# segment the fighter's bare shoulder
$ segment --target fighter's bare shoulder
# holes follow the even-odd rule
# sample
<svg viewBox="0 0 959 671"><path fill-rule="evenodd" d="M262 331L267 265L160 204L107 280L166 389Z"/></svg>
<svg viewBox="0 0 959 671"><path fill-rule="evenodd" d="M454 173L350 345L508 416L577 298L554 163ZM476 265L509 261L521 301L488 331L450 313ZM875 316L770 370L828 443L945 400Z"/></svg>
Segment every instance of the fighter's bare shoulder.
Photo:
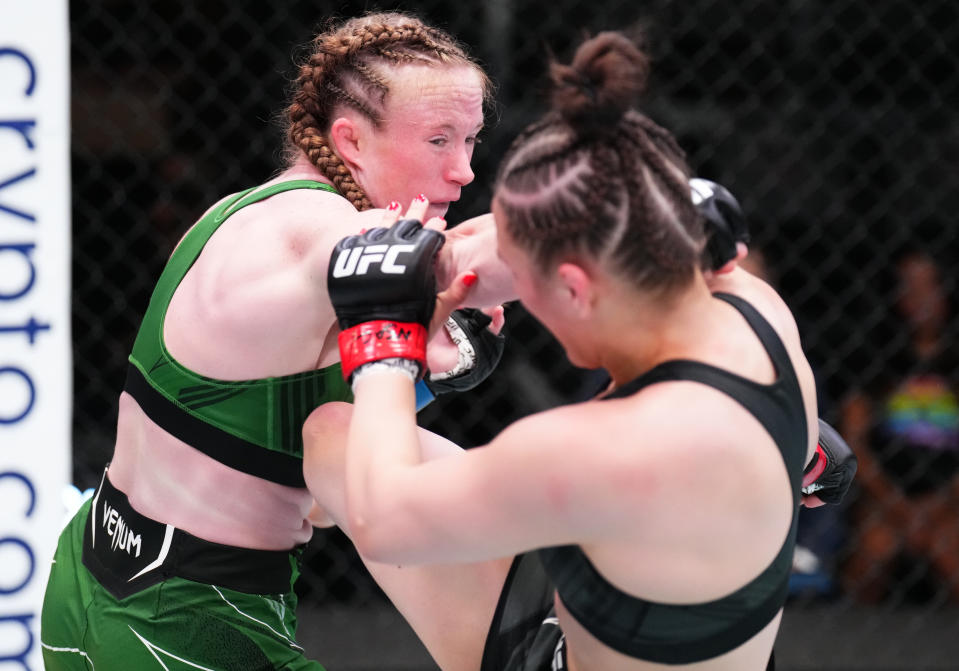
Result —
<svg viewBox="0 0 959 671"><path fill-rule="evenodd" d="M581 455L585 452L601 453L607 450L621 455L612 462L620 464L635 444L640 460L675 460L682 451L688 450L690 457L701 456L700 452L706 450L714 457L718 449L733 449L742 443L743 426L731 421L741 414L748 421L748 413L729 397L702 384L683 381L670 381L648 386L634 394L621 398L591 401L563 406L529 416L508 427L499 437L515 445L538 443L549 444L551 450L566 450Z"/></svg>
<svg viewBox="0 0 959 671"><path fill-rule="evenodd" d="M774 328L781 338L790 342L799 343L799 331L792 311L775 288L761 278L737 267L733 271L715 278L710 285L711 291L730 293L741 297L753 305Z"/></svg>
<svg viewBox="0 0 959 671"><path fill-rule="evenodd" d="M336 242L346 236L358 234L364 229L380 225L384 210L376 209L360 212L347 200L338 194L316 189L295 189L276 194L237 213L237 217L246 217L247 223L254 225L258 231L268 230L271 237L285 247L292 255L314 266L318 263L324 267Z"/></svg>

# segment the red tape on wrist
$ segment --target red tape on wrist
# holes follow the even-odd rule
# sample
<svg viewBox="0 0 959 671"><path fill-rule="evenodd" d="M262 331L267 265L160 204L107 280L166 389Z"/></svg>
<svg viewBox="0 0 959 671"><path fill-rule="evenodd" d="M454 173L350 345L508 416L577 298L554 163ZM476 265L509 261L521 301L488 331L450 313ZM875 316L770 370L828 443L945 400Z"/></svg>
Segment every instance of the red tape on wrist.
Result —
<svg viewBox="0 0 959 671"><path fill-rule="evenodd" d="M428 336L427 329L419 323L407 323L384 320L375 320L361 323L342 331L338 337L342 371L345 379L349 381L356 368L370 362L388 358L398 358L411 359L419 365L420 372L417 380L422 379L426 368L426 347Z"/></svg>
<svg viewBox="0 0 959 671"><path fill-rule="evenodd" d="M818 444L815 456L815 461L810 464L804 474L802 482L802 487L807 487L820 477L826 469L828 465L828 458L821 444Z"/></svg>

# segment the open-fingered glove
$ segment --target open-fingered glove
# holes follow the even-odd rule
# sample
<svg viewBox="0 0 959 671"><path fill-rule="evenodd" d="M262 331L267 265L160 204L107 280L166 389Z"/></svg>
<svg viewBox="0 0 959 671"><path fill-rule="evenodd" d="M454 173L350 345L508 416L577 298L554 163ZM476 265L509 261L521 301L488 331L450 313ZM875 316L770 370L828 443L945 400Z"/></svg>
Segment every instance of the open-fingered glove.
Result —
<svg viewBox="0 0 959 671"><path fill-rule="evenodd" d="M435 308L436 296L435 260L446 239L441 233L423 227L418 220L402 219L388 228L373 228L361 235L349 236L339 241L333 249L327 274L328 292L341 329L338 341L344 378L351 381L358 368L375 361L398 358L414 362L417 370L416 379L422 379L426 369L426 347L428 328Z"/></svg>
<svg viewBox="0 0 959 671"><path fill-rule="evenodd" d="M458 349L458 360L454 369L437 373L431 372L425 379L426 385L434 395L456 391L466 391L474 388L486 379L499 362L504 352L505 338L502 334L494 334L488 327L492 321L490 317L480 310L472 308L461 308L453 311L445 326L452 340Z"/></svg>
<svg viewBox="0 0 959 671"><path fill-rule="evenodd" d="M851 485L857 469L858 460L851 448L835 429L823 420L819 418L819 436L816 454L804 470L802 493L806 496L815 495L826 504L836 504L840 503Z"/></svg>
<svg viewBox="0 0 959 671"><path fill-rule="evenodd" d="M689 182L694 203L705 220L706 244L704 251L703 268L716 271L737 256L737 243L749 244L750 238L748 226L738 200L723 186L715 182L700 178L691 178Z"/></svg>

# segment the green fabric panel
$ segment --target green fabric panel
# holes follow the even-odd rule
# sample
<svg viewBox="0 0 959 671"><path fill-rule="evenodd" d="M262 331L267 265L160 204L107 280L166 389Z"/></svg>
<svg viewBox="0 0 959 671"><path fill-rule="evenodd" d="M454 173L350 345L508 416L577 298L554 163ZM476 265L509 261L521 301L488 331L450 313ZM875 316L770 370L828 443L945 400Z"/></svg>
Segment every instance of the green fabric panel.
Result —
<svg viewBox="0 0 959 671"><path fill-rule="evenodd" d="M143 319L129 361L138 367L153 387L184 411L224 431L262 447L298 457L302 456L302 423L311 411L322 403L335 400L352 402L352 390L343 378L339 362L326 368L284 376L242 381L224 381L198 375L176 362L163 343L163 322L172 296L210 238L228 217L244 207L285 191L307 188L336 192L330 185L307 180L295 180L276 184L260 190L249 189L230 196L203 217L183 239L163 270Z"/></svg>
<svg viewBox="0 0 959 671"><path fill-rule="evenodd" d="M208 669L219 671L242 671L276 669L300 671L325 671L321 663L306 659L295 640L297 598L292 589L285 594L269 595L248 594L173 577L118 601L94 579L81 562L83 533L91 502L87 501L62 533L54 559L41 614L41 640L46 671L118 671L162 669L181 671Z"/></svg>

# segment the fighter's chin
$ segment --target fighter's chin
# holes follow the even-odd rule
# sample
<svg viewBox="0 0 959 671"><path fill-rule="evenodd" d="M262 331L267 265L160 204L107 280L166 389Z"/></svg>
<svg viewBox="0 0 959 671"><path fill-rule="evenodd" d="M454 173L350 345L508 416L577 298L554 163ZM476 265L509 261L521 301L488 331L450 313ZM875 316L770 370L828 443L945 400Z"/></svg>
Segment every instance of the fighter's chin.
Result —
<svg viewBox="0 0 959 671"><path fill-rule="evenodd" d="M450 205L449 203L433 203L431 202L427 210L426 217L427 219L435 217L445 217Z"/></svg>

